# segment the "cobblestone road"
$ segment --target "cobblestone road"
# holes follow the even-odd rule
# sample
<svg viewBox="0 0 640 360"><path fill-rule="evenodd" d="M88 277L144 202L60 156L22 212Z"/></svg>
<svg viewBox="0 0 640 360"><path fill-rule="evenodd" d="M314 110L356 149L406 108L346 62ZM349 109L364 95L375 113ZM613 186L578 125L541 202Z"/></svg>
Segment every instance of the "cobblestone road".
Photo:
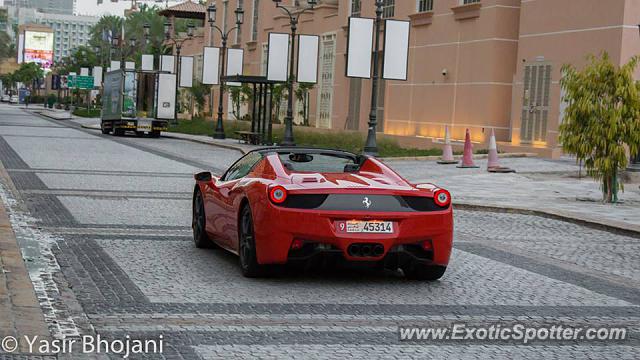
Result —
<svg viewBox="0 0 640 360"><path fill-rule="evenodd" d="M278 358L480 358L637 358L640 348L640 238L530 215L456 210L455 248L450 266L442 281L428 283L408 281L397 273L358 269L319 269L300 272L289 270L272 279L243 279L234 256L220 251L194 249L189 232L192 173L204 168L219 172L240 155L235 151L176 140L128 137L118 138L78 128L75 124L42 119L5 105L0 105L0 159L7 173L0 190L52 335L98 334L108 339L165 337L165 357L170 358ZM494 324L555 325L582 327L618 326L628 329L627 341L608 343L578 340L559 343L542 342L527 346L500 342L448 341L401 342L398 326L446 327L462 323L479 327Z"/></svg>

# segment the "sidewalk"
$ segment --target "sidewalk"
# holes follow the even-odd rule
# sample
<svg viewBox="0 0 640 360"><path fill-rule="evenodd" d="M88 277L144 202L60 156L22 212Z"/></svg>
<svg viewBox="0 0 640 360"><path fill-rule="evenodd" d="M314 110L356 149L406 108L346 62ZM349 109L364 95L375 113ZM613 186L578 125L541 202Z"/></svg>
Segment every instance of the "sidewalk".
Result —
<svg viewBox="0 0 640 360"><path fill-rule="evenodd" d="M50 334L28 273L8 216L1 198L0 200L0 339L10 336L17 338L25 335L38 336L43 339L49 338ZM14 353L25 353L29 350L22 341L21 347L16 349ZM10 343L5 345L14 346Z"/></svg>
<svg viewBox="0 0 640 360"><path fill-rule="evenodd" d="M417 159L382 159L390 166L408 180L415 183L426 182L434 183L451 191L455 205L461 207L482 208L535 213L640 233L640 191L638 183L625 184L625 191L619 194L620 204L601 204L602 195L599 184L586 176L583 168L582 177L578 178L580 169L573 159L549 160L530 157L525 154L517 154L522 157L511 157L515 154L501 154L500 165L516 169L517 173L505 174L488 173L486 155L475 155L475 161L479 168L475 169L461 169L453 165L438 165L432 157ZM164 132L162 136L235 149L243 153L258 147L239 143L234 139L218 140L203 136ZM96 119L75 118L73 121L91 129L100 129Z"/></svg>

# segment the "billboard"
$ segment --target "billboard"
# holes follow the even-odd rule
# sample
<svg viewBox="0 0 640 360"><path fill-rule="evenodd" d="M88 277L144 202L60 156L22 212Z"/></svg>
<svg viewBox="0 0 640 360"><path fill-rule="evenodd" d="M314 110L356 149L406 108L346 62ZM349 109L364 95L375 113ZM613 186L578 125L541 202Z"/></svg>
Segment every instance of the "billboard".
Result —
<svg viewBox="0 0 640 360"><path fill-rule="evenodd" d="M24 36L24 62L29 63L33 62L39 64L43 69L47 70L51 68L53 64L53 56L54 34L49 32L25 31Z"/></svg>

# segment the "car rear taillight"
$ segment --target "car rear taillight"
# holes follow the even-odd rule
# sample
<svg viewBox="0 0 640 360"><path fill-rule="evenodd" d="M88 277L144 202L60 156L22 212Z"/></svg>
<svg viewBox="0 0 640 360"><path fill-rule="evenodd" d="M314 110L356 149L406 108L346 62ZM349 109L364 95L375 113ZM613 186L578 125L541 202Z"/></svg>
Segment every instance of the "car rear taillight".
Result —
<svg viewBox="0 0 640 360"><path fill-rule="evenodd" d="M443 189L440 189L435 192L434 197L434 201L438 206L443 207L447 207L450 203L451 201L451 197L449 192L448 191Z"/></svg>
<svg viewBox="0 0 640 360"><path fill-rule="evenodd" d="M287 196L287 192L285 188L281 186L275 186L269 190L269 197L272 202L276 204L281 204L286 200Z"/></svg>

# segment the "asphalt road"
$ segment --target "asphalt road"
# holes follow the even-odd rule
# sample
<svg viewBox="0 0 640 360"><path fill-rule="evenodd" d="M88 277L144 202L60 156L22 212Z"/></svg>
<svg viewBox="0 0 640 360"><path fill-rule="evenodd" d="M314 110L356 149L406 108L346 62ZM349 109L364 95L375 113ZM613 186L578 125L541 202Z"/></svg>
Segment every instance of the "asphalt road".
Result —
<svg viewBox="0 0 640 360"><path fill-rule="evenodd" d="M240 155L235 151L177 140L109 136L62 121L47 120L10 106L0 104L0 159L11 181L2 180L0 190L49 325L54 335L100 334L105 339L143 338L155 339L162 335L166 343L163 356L170 358L344 358L349 356L376 358L605 358L636 359L640 344L640 238L616 234L574 224L527 215L456 210L455 248L449 269L441 281L430 283L407 281L398 273L359 269L310 269L303 272L291 270L271 279L245 279L240 274L237 258L219 250L197 250L190 236L190 203L194 172L205 169L220 172ZM447 340L401 341L398 327L451 327L454 323L473 327L522 325L534 328L556 325L579 328L616 326L627 329L627 340L616 342L581 340L541 341L525 346L515 341Z"/></svg>

